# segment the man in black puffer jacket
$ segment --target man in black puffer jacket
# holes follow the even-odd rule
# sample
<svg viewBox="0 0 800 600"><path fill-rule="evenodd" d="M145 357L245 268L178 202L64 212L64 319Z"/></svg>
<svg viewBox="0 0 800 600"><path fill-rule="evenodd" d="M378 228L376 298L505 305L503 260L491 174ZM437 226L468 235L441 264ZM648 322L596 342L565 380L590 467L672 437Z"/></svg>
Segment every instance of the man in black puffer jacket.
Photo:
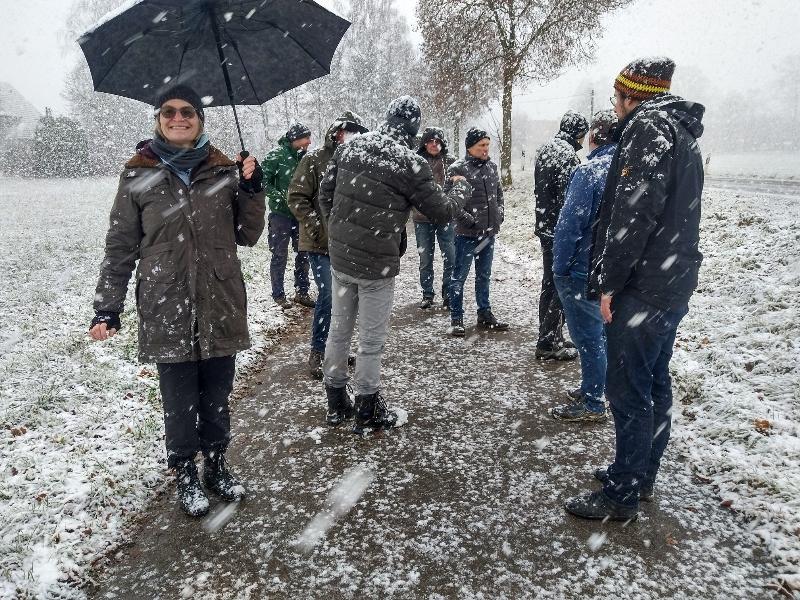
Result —
<svg viewBox="0 0 800 600"><path fill-rule="evenodd" d="M345 390L348 381L347 360L356 317L359 322L359 346L354 381L356 396L354 433L361 433L367 428L388 428L397 424L398 414L387 409L380 392L380 370L382 353L387 334L393 299L395 277L399 271L400 258L405 250L405 228L413 205L434 223L446 224L464 212L463 207L472 187L461 177L457 177L448 195L435 183L429 163L410 149L422 120L419 104L407 95L393 101L388 108L386 122L377 131L365 134L337 148L320 186L319 204L327 225L333 285L331 323L323 365L324 380L329 407L329 423L339 422L354 413Z"/></svg>
<svg viewBox="0 0 800 600"><path fill-rule="evenodd" d="M564 347L563 330L564 321L563 310L553 280L553 242L555 229L573 172L580 163L577 153L582 147L582 142L589 128L587 120L581 115L573 111L567 111L562 118L559 131L553 139L540 147L537 152L534 175L534 191L536 202L534 233L539 237L542 251L543 269L539 306L539 335L535 354L538 359L572 360L578 355L573 348Z"/></svg>
<svg viewBox="0 0 800 600"><path fill-rule="evenodd" d="M615 110L620 119L616 136L620 141L613 159L594 231L589 296L600 297L601 313L606 325L608 366L605 392L614 417L616 433L616 454L613 464L594 473L604 483L603 490L571 499L565 505L568 511L585 518L635 519L640 500L652 500L656 475L669 438L671 424L672 396L669 366L678 325L688 311L688 302L697 284L702 255L699 250L700 207L704 179L703 166L697 139L702 135L704 106L668 94L675 63L667 58L635 60L622 71L615 81Z"/></svg>
<svg viewBox="0 0 800 600"><path fill-rule="evenodd" d="M497 166L489 157L490 138L484 130L473 127L466 133L466 156L451 166L449 174L465 176L473 188L471 197L468 201L463 214L457 219L455 243L455 259L450 294L451 325L448 331L452 336L461 337L465 335L463 320L463 290L473 259L475 263L475 292L477 308L477 326L491 331L506 331L509 327L508 323L498 321L492 312L489 298L491 273L495 238L504 219L504 199Z"/></svg>

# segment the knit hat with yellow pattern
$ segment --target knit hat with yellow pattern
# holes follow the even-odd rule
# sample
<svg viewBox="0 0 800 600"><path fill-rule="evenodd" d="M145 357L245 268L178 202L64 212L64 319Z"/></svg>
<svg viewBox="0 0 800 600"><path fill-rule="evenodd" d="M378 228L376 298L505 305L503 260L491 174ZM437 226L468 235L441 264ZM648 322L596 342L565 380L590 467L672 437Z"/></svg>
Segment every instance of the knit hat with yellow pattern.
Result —
<svg viewBox="0 0 800 600"><path fill-rule="evenodd" d="M675 68L675 63L671 59L664 57L637 59L624 68L617 77L613 87L622 94L636 100L647 100L659 94L669 92L671 81Z"/></svg>

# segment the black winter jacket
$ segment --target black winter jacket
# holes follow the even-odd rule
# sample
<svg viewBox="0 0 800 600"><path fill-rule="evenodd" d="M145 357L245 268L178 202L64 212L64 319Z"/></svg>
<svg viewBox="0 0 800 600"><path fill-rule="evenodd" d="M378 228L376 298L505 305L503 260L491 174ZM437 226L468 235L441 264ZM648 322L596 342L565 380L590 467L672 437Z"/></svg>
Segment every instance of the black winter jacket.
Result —
<svg viewBox="0 0 800 600"><path fill-rule="evenodd" d="M451 165L445 183L445 190L449 190L453 185L450 178L454 176L464 176L472 187L472 194L466 204L465 209L456 219L456 234L469 237L477 237L497 235L504 218L504 197L497 166L492 160L482 160L468 155Z"/></svg>
<svg viewBox="0 0 800 600"><path fill-rule="evenodd" d="M552 140L539 147L536 157L534 175L534 191L536 204L534 232L543 243L552 245L556 226L570 180L575 169L581 162L576 152L582 147L568 133L561 131Z"/></svg>
<svg viewBox="0 0 800 600"><path fill-rule="evenodd" d="M466 181L458 181L447 196L434 181L431 170L426 161L411 150L409 137L398 128L385 124L379 130L362 135L337 148L321 183L319 198L320 208L327 223L331 264L333 269L357 278L374 280L398 275L402 241L411 208L416 207L435 224L446 224L463 212L463 206L472 189Z"/></svg>
<svg viewBox="0 0 800 600"><path fill-rule="evenodd" d="M684 309L697 285L702 255L699 250L699 231L704 174L701 154L696 140L702 135L704 107L669 94L662 94L641 104L621 122L615 135L619 142L610 170L593 233L592 270L589 286L591 296L629 294L662 310Z"/></svg>

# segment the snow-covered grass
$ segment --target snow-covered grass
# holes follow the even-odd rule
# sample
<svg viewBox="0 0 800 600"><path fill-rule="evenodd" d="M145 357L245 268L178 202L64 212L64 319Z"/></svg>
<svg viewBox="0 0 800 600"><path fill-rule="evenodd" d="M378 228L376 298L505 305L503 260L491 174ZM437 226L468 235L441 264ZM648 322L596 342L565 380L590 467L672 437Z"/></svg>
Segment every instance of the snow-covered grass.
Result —
<svg viewBox="0 0 800 600"><path fill-rule="evenodd" d="M69 583L85 581L92 563L124 541L125 525L166 483L163 425L154 366L137 365L135 311L126 310L121 333L107 343L93 343L86 336L110 207L116 187L116 178L75 180L0 179L0 308L0 478L0 597L42 597L59 589L62 598L71 596ZM253 349L238 356L238 370L247 370L268 347L270 335L284 320L270 300L267 244L240 251L248 288ZM132 310L133 302L129 294L127 308Z"/></svg>
<svg viewBox="0 0 800 600"><path fill-rule="evenodd" d="M738 176L783 179L800 179L800 152L784 151L772 151L768 152L756 152L712 154L706 172L709 177Z"/></svg>
<svg viewBox="0 0 800 600"><path fill-rule="evenodd" d="M700 479L713 485L723 506L729 506L764 543L777 563L788 573L797 574L800 567L800 197L760 196L754 193L707 189L703 197L702 248L705 258L700 275L700 285L691 302L689 315L681 323L672 364L675 403L672 448L685 456ZM506 192L506 222L501 236L539 264L539 244L532 232L534 202L530 172L516 172L515 186Z"/></svg>

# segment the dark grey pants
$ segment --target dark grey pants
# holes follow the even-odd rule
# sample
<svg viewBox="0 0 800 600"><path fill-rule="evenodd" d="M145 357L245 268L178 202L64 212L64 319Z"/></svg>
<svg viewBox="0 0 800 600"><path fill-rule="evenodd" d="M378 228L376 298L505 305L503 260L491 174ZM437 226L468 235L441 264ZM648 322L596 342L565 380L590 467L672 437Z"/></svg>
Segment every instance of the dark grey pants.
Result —
<svg viewBox="0 0 800 600"><path fill-rule="evenodd" d="M558 348L563 342L563 330L564 318L562 306L553 279L553 248L551 242L542 242L543 272L539 302L539 333L537 347L541 349L550 350Z"/></svg>
<svg viewBox="0 0 800 600"><path fill-rule="evenodd" d="M185 459L193 458L199 450L206 454L212 450L224 452L230 440L230 418L228 398L232 389L235 372L235 355L204 360L176 363L157 363L164 414L168 466L173 467Z"/></svg>

